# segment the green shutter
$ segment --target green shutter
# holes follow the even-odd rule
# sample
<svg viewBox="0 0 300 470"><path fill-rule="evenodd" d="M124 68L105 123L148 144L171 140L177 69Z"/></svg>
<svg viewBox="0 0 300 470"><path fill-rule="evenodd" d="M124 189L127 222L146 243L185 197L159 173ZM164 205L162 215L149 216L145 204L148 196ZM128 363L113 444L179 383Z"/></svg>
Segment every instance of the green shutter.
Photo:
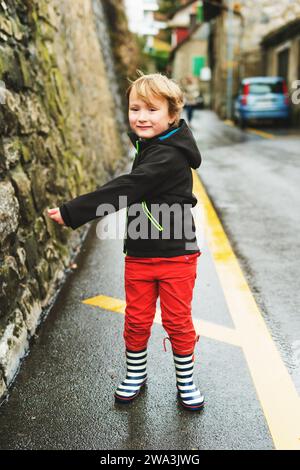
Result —
<svg viewBox="0 0 300 470"><path fill-rule="evenodd" d="M194 57L193 58L193 75L199 77L201 69L205 66L205 56L196 56Z"/></svg>
<svg viewBox="0 0 300 470"><path fill-rule="evenodd" d="M200 0L200 2L198 2L197 7L197 12L196 17L197 15L197 21L199 22L203 22L203 4Z"/></svg>

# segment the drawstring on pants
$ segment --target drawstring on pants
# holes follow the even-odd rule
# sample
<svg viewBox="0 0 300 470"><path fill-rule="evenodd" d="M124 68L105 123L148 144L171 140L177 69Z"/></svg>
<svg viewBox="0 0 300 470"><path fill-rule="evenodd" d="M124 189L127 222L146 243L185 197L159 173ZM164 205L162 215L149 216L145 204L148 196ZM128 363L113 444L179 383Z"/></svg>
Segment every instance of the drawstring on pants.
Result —
<svg viewBox="0 0 300 470"><path fill-rule="evenodd" d="M163 339L163 343L164 351L167 352L166 346L165 341L166 343L166 339L167 341L168 339L171 344L172 346L172 343L170 337L166 337ZM194 345L194 349L197 342L198 342L200 338L200 334L199 333L196 337Z"/></svg>
<svg viewBox="0 0 300 470"><path fill-rule="evenodd" d="M166 340L169 340L171 344L172 345L171 341L169 337L165 337L163 341L164 351L167 352L167 351L165 343Z"/></svg>

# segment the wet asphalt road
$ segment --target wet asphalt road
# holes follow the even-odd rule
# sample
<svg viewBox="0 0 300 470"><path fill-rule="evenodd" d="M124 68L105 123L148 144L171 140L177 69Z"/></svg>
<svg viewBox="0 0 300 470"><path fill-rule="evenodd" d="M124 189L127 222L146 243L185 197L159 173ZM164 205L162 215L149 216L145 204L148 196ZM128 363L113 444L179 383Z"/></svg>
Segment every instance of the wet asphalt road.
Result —
<svg viewBox="0 0 300 470"><path fill-rule="evenodd" d="M264 133L269 133L276 138L264 138L250 131L242 132L238 129L228 126L224 131L224 125L212 112L199 113L193 129L199 145L203 149L204 161L199 173L209 195L212 200L257 301L277 347L300 395L300 316L299 265L300 239L298 235L300 228L300 192L299 188L300 174L300 131L276 126L272 128L265 124L256 128ZM206 139L213 127L213 136ZM230 135L233 143L230 144Z"/></svg>
<svg viewBox="0 0 300 470"><path fill-rule="evenodd" d="M0 409L0 449L153 449L157 450L224 449L274 449L273 443L241 348L224 342L202 336L196 348L195 380L205 395L207 404L201 413L191 413L181 409L176 400L175 374L170 346L164 353L162 341L166 335L161 325L153 324L148 357L148 383L141 395L130 406L115 405L113 395L115 388L124 377L125 367L123 337L124 315L81 303L86 299L102 294L118 299L125 299L123 276L124 260L122 240L98 240L93 224L77 259L78 268L69 276L48 316L38 330L38 337L32 342L30 353L23 363L7 402ZM234 246L246 275L274 338L294 379L298 365L293 351L299 326L294 288L297 280L289 270L296 270L296 251L290 254L287 244L296 248L295 225L297 221L293 185L296 180L296 148L298 139L268 141L258 136L232 128L218 121L213 113L206 111L195 114L194 131L203 155L203 163L199 173L216 207ZM232 322L209 250L203 240L193 303L194 318L233 328Z"/></svg>

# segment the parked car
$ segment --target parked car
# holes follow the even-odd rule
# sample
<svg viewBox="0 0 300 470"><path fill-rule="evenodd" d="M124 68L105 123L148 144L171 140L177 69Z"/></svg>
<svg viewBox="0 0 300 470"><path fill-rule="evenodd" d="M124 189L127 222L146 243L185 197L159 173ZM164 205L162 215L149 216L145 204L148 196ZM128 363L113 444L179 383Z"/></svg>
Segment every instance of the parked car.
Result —
<svg viewBox="0 0 300 470"><path fill-rule="evenodd" d="M280 120L289 123L291 110L287 86L285 80L281 77L256 77L244 78L241 82L239 93L234 103L234 121L239 124L242 128L246 126L249 120L265 120L263 119Z"/></svg>

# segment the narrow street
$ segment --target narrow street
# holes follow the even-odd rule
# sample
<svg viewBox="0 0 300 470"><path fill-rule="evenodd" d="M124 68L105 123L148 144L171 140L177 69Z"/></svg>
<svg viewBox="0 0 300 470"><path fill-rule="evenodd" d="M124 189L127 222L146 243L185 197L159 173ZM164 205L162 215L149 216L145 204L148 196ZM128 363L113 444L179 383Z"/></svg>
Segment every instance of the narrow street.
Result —
<svg viewBox="0 0 300 470"><path fill-rule="evenodd" d="M77 261L78 267L69 277L31 346L30 354L24 361L8 400L0 409L0 449L163 449L167 450L246 449L272 449L280 447L281 435L269 409L266 417L264 402L269 390L262 390L254 369L260 363L252 362L248 348L246 353L228 301L229 295L220 277L211 243L204 233L200 218L197 222L202 253L199 259L193 307L195 325L201 337L196 349L195 381L205 395L206 405L202 413L189 413L177 404L174 367L170 348L167 342L167 353L163 348L163 340L166 335L161 325L158 311L149 345L148 364L148 384L139 397L128 407L115 404L113 394L125 371L124 345L122 336L124 316L124 294L122 240L99 240L92 225ZM300 226L298 190L299 170L298 160L300 136L275 128L274 137L265 137L248 129L241 131L230 124L221 122L212 111L199 111L195 113L192 129L204 160L198 172L201 181L195 180L195 193L202 208L205 202L200 199L202 182L230 241L271 337L265 341L279 352L283 369L292 380L287 393L294 387L300 393L300 342L297 334L300 324L298 313L300 301L297 286L297 256L299 241L295 235ZM300 436L292 434L298 425L291 422L292 447ZM281 397L283 403L291 397L287 395ZM253 349L257 338L252 337ZM270 134L271 129L264 129L265 133ZM245 330L248 317L245 313Z"/></svg>
<svg viewBox="0 0 300 470"><path fill-rule="evenodd" d="M258 129L250 128L244 132L230 125L224 125L214 114L208 111L203 113L198 113L194 131L200 148L204 155L204 161L199 174L216 209L257 301L273 338L300 394L300 342L299 338L300 320L298 313L300 308L300 296L298 287L298 266L299 239L296 234L300 228L299 199L298 183L300 178L299 151L300 133L288 128L262 126Z"/></svg>

